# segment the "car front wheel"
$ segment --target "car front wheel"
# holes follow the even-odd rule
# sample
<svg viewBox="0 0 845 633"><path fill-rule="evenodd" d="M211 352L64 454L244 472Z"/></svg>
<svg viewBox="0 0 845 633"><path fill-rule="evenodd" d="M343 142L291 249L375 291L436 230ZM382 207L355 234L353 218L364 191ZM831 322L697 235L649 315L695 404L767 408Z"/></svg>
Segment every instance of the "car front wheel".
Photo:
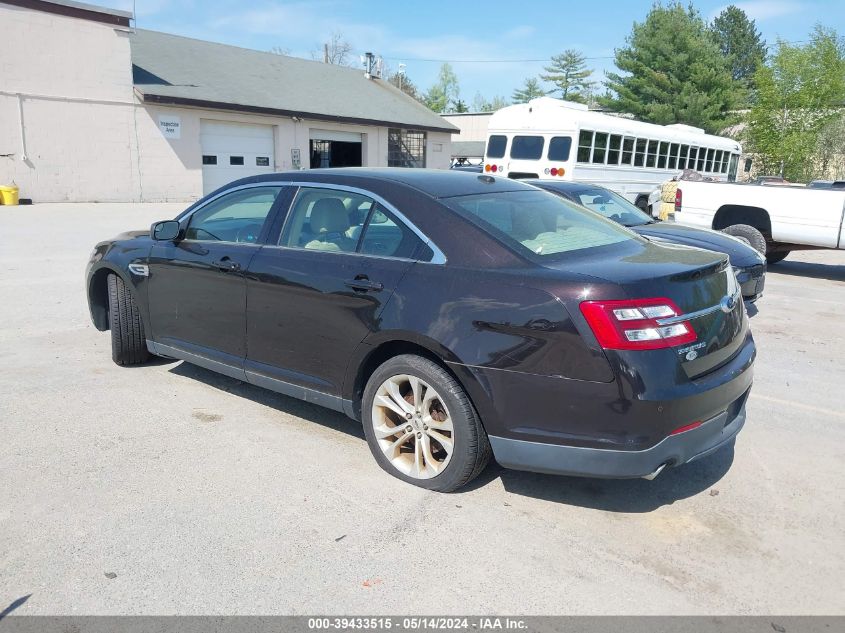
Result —
<svg viewBox="0 0 845 633"><path fill-rule="evenodd" d="M402 480L427 489L443 492L450 492L462 487L481 473L489 461L491 452L489 441L475 410L461 386L445 369L428 359L414 355L401 355L391 359L379 367L370 378L365 389L362 405L364 429L369 446L378 464L389 473Z"/></svg>
<svg viewBox="0 0 845 633"><path fill-rule="evenodd" d="M149 358L144 329L139 310L131 291L126 287L122 279L114 274L110 274L107 281L109 304L108 318L111 333L112 357L115 363L123 366L143 363Z"/></svg>

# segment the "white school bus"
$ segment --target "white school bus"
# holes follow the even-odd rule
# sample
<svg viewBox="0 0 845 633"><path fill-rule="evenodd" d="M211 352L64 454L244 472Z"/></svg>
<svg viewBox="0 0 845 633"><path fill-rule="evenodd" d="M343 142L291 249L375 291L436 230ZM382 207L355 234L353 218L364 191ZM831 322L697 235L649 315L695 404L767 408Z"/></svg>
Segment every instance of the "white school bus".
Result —
<svg viewBox="0 0 845 633"><path fill-rule="evenodd" d="M588 110L583 104L542 97L526 103L506 107L493 114L489 122L483 170L489 174L500 174L513 178L563 179L593 183L615 191L645 209L649 193L686 167L716 180L735 181L741 145L729 138L705 134L702 129L680 124L662 126Z"/></svg>

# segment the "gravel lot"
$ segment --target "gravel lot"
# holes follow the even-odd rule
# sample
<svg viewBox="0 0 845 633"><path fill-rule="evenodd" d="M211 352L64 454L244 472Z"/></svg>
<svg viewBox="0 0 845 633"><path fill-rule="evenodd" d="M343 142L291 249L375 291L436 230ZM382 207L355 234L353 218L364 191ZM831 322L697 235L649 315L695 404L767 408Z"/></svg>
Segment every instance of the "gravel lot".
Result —
<svg viewBox="0 0 845 633"><path fill-rule="evenodd" d="M98 333L89 322L83 287L84 264L95 241L175 215L184 205L43 205L0 209L0 435L0 609L27 596L15 614L451 614L470 613L561 614L845 614L845 418L840 390L844 384L845 252L799 252L769 271L766 294L750 312L759 354L747 425L735 446L698 463L665 472L655 480L607 481L555 477L505 471L494 464L469 490L448 496L416 489L382 473L371 457L359 426L343 416L181 363L164 361L125 370L111 363L108 333Z"/></svg>

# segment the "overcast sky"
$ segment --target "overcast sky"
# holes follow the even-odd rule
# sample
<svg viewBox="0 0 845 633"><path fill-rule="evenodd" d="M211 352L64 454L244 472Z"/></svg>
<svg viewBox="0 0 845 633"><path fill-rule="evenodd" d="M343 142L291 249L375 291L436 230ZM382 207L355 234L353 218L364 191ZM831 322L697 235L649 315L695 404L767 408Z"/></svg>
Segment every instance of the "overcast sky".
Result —
<svg viewBox="0 0 845 633"><path fill-rule="evenodd" d="M469 103L477 91L489 98L499 94L508 98L524 78L542 73L543 60L569 47L581 50L588 58L596 79L602 80L605 70L613 68L613 48L623 45L634 21L643 21L652 3L648 1L622 0L505 2L488 0L459 0L448 2L416 0L372 0L367 2L346 0L281 1L277 0L135 0L134 5L138 27L263 50L278 46L305 58L335 31L342 32L358 55L368 50L381 55L390 67L406 64L406 74L423 90L434 82L441 62L450 60L460 80L462 98ZM770 44L779 38L789 41L805 40L816 22L832 27L845 36L845 0L753 0L735 3L757 21L758 28ZM707 19L713 18L728 3L704 0L694 3ZM133 0L87 0L94 4L132 10Z"/></svg>

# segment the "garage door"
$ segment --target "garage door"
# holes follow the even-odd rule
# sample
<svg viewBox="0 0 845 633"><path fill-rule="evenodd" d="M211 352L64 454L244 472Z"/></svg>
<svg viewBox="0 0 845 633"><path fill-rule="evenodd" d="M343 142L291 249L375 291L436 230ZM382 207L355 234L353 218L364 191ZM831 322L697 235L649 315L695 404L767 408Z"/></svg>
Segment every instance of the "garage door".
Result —
<svg viewBox="0 0 845 633"><path fill-rule="evenodd" d="M202 169L203 177L203 193L206 194L234 180L253 175L273 172L274 168L273 126L234 123L202 120L201 126Z"/></svg>

